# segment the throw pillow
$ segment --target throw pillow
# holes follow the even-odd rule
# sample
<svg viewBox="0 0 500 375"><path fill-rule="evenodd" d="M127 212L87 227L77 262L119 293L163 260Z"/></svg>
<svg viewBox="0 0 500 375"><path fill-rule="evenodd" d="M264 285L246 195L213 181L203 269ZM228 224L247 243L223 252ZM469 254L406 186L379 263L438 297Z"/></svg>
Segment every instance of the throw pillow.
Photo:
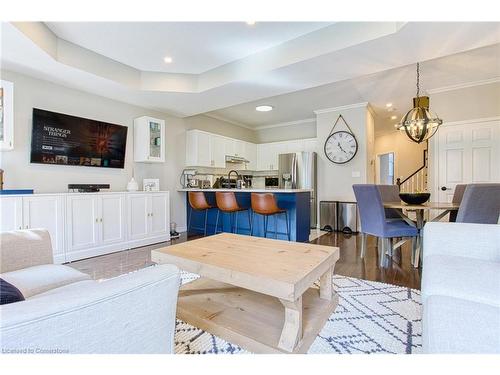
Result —
<svg viewBox="0 0 500 375"><path fill-rule="evenodd" d="M21 301L25 300L24 296L22 294L15 286L0 278L0 305L2 305Z"/></svg>

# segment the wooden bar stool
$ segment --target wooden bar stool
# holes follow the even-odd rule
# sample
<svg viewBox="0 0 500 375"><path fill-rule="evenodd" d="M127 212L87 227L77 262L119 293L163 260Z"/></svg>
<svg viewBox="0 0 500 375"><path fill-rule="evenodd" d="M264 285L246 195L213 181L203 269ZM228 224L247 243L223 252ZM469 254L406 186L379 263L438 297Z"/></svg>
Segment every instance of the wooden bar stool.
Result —
<svg viewBox="0 0 500 375"><path fill-rule="evenodd" d="M264 219L264 237L267 237L267 232L268 220L269 216L274 216L275 228L275 238L277 238L277 217L274 215L285 214L287 232L286 234L290 242L290 233L288 215L287 210L279 208L276 202L274 194L270 193L251 193L251 203L252 211L258 214L263 215ZM253 215L252 217L252 224L253 222Z"/></svg>
<svg viewBox="0 0 500 375"><path fill-rule="evenodd" d="M233 232L233 221L235 222L234 229L234 233L237 233L238 227L238 212L243 211L248 211L248 218L250 229L250 234L252 231L252 226L249 208L240 207L233 192L216 192L216 203L219 210L217 214L216 227L216 231L218 226L219 216L220 212L227 213L231 214L231 232Z"/></svg>
<svg viewBox="0 0 500 375"><path fill-rule="evenodd" d="M191 209L189 213L188 224L187 232L189 233L191 222L192 212L193 210L200 211L205 211L204 233L205 237L207 233L207 216L209 210L216 207L210 205L207 201L204 192L194 192L190 191L188 194L188 199ZM217 230L217 227L214 229Z"/></svg>

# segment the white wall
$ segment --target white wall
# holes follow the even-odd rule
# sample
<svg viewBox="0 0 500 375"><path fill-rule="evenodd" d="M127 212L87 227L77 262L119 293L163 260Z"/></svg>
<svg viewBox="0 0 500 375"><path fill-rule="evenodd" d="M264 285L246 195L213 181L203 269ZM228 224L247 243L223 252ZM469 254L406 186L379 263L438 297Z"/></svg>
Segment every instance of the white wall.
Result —
<svg viewBox="0 0 500 375"><path fill-rule="evenodd" d="M367 160L374 157L370 154L373 141L373 122L368 113L367 104L363 103L349 108L341 108L332 110L325 113L317 113L318 159L318 200L331 200L354 201L354 194L352 188L352 184L372 182L371 177L373 173L369 171ZM335 164L328 160L324 154L323 149L324 142L329 135L335 122L340 114L344 117L355 135L359 146L358 151L354 159L347 163L341 165ZM344 124L340 121L335 130L346 130ZM359 177L353 177L353 173L359 172Z"/></svg>
<svg viewBox="0 0 500 375"><path fill-rule="evenodd" d="M185 226L186 216L184 193L177 193L179 177L185 163L185 132L187 128L193 127L211 132L228 134L244 139L249 136L248 130L225 122L200 116L191 117L188 121L162 113L86 93L9 71L1 71L1 78L14 83L14 150L0 153L0 166L4 171L4 189L24 188L33 189L38 193L57 192L66 192L68 183L109 183L112 191L124 191L134 171L136 180L141 184L143 178L160 178L160 189L171 191L171 219L181 227ZM126 157L124 169L99 168L72 166L30 164L30 157L32 122L32 108L38 108L128 126ZM166 162L158 164L133 163L133 119L144 115L164 119L166 123Z"/></svg>

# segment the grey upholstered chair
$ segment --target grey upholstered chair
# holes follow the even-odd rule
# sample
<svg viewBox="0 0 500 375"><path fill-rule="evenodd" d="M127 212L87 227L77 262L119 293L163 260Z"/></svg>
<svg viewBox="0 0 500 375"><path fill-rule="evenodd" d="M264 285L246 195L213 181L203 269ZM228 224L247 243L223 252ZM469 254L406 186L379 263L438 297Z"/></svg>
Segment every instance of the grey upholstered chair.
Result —
<svg viewBox="0 0 500 375"><path fill-rule="evenodd" d="M384 267L386 263L386 255L392 256L393 249L392 242L392 238L402 237L412 237L412 259L415 255L416 243L416 239L419 235L418 231L415 227L411 226L403 220L387 220L386 218L380 191L376 185L372 184L354 184L353 187L360 215L362 243L361 246L361 257L364 257L366 249L366 240L367 235L377 236L382 244L378 246L379 254L379 262L381 267ZM414 263L418 264L416 260Z"/></svg>
<svg viewBox="0 0 500 375"><path fill-rule="evenodd" d="M457 184L455 187L454 194L452 198L452 203L455 203L460 205L463 197L463 195L467 186L466 184ZM449 220L450 222L454 222L456 221L457 213L459 211L451 211L449 215Z"/></svg>
<svg viewBox="0 0 500 375"><path fill-rule="evenodd" d="M499 224L500 206L500 183L485 183L483 184L469 184L465 190L461 204L457 215L456 222L468 223L491 224Z"/></svg>
<svg viewBox="0 0 500 375"><path fill-rule="evenodd" d="M396 185L377 185L380 192L381 198L383 203L394 202L400 202L399 191L399 187ZM385 208L385 215L388 220L396 219L400 220L401 216L397 211L401 212L401 210L390 208Z"/></svg>

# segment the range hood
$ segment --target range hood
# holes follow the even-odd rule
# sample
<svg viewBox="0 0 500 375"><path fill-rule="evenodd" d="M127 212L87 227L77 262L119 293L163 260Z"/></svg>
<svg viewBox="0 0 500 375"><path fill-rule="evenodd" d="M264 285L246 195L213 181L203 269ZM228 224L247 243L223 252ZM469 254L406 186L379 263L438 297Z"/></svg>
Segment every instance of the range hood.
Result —
<svg viewBox="0 0 500 375"><path fill-rule="evenodd" d="M228 163L240 164L243 163L249 163L249 161L243 157L237 156L232 156L226 155L225 160Z"/></svg>

